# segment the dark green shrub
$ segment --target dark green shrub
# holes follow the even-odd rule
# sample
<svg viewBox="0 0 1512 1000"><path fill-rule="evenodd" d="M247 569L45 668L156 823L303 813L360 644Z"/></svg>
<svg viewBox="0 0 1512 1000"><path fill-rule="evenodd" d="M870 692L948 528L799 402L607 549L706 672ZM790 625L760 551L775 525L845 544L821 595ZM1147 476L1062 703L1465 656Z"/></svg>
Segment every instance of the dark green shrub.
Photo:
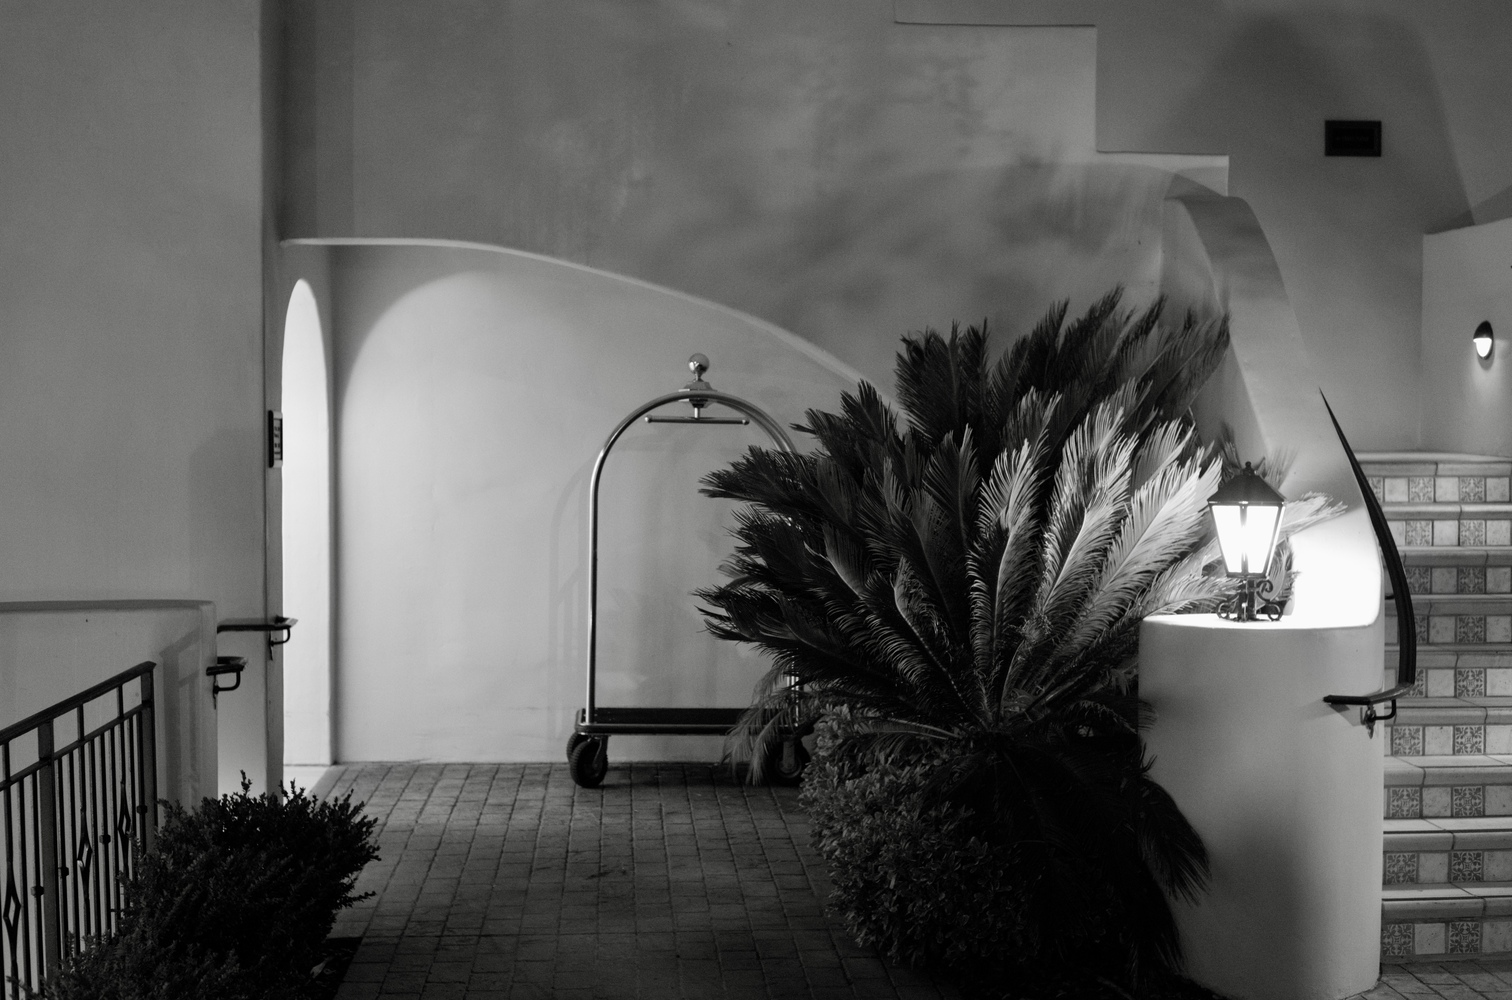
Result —
<svg viewBox="0 0 1512 1000"><path fill-rule="evenodd" d="M130 891L133 919L142 921L159 943L185 943L215 955L233 955L249 981L264 989L304 982L322 958L322 946L338 911L364 897L353 895L356 878L365 864L378 856L370 835L376 823L347 798L320 802L291 785L288 794L251 796L245 780L241 792L203 801L193 813L169 805L154 855L147 857Z"/></svg>
<svg viewBox="0 0 1512 1000"><path fill-rule="evenodd" d="M268 1000L268 995L255 993L232 957L209 955L182 947L167 947L135 932L98 943L70 959L61 972L49 980L44 995L48 1000Z"/></svg>
<svg viewBox="0 0 1512 1000"><path fill-rule="evenodd" d="M834 888L829 902L859 945L877 949L892 961L908 965L935 963L960 965L987 955L1006 954L1022 934L1021 880L1014 880L1019 867L1010 853L999 852L978 835L971 811L926 799L924 787L943 762L938 754L877 755L842 741L852 729L831 716L817 726L815 754L806 771L799 799L809 818L813 845L829 865Z"/></svg>
<svg viewBox="0 0 1512 1000"><path fill-rule="evenodd" d="M49 985L46 995L60 1000L87 997L172 1000L218 997L264 1000L298 996L323 956L323 946L338 911L365 897L354 895L355 880L366 862L378 858L371 834L376 823L346 798L319 802L292 785L286 794L251 795L245 776L241 792L203 801L192 813L169 803L154 853L142 859L135 878L125 885L128 908L119 936L77 956Z"/></svg>

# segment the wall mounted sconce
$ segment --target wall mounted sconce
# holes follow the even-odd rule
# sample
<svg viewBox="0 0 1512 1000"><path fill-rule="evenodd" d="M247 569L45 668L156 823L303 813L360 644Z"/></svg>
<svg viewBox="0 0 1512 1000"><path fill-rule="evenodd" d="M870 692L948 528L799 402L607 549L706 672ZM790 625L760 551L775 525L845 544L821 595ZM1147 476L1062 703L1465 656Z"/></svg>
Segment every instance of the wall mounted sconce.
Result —
<svg viewBox="0 0 1512 1000"><path fill-rule="evenodd" d="M1239 581L1239 590L1219 607L1218 615L1224 619L1243 622L1258 621L1262 614L1272 622L1280 619L1283 607L1274 601L1275 588L1269 577L1270 562L1277 543L1285 499L1254 472L1251 464L1246 462L1244 470L1219 488L1207 502L1214 519L1228 576Z"/></svg>
<svg viewBox="0 0 1512 1000"><path fill-rule="evenodd" d="M1484 359L1490 358L1494 345L1492 325L1487 321L1482 321L1477 327L1473 335L1473 343L1477 357Z"/></svg>

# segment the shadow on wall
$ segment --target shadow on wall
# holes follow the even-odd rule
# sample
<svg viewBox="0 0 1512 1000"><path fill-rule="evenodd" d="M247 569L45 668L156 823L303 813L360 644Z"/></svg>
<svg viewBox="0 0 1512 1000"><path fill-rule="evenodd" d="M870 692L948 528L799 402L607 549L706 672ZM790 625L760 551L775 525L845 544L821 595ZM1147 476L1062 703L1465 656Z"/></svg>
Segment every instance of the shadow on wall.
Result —
<svg viewBox="0 0 1512 1000"><path fill-rule="evenodd" d="M903 332L987 319L999 337L998 348L1028 331L1052 302L1066 297L1082 307L1116 283L1127 285L1131 306L1148 300L1158 291L1161 212L1173 176L1164 170L1107 164L1023 162L1011 166L908 173L872 178L869 183L822 194L784 211L746 217L741 211L740 180L706 176L688 179L699 191L686 210L642 203L624 221L638 237L639 274L715 297L792 330L850 362L877 384L890 387L894 355Z"/></svg>
<svg viewBox="0 0 1512 1000"><path fill-rule="evenodd" d="M856 375L795 337L729 310L615 276L520 253L431 245L334 246L334 400L338 419L338 759L548 760L558 758L583 691L586 479L606 435L630 409L687 381L686 357L701 350L713 359L712 384L760 404L782 423L798 422L809 407L833 408ZM607 704L744 705L762 666L749 653L704 635L689 591L712 582L730 549L728 506L697 495L697 478L764 440L755 428L639 426L630 429L606 467L603 485L599 652ZM669 739L617 740L616 760L685 754Z"/></svg>
<svg viewBox="0 0 1512 1000"><path fill-rule="evenodd" d="M986 317L1006 336L1022 334L1058 298L1084 305L1118 281L1129 284L1133 303L1155 291L1160 208L1172 175L1166 171L1110 163L1095 150L1097 43L1092 28L896 24L891 3L645 4L632 15L609 5L510 5L460 0L445 20L402 4L363 5L345 12L319 5L291 13L294 40L320 37L323 48L291 51L291 214L285 232L328 237L426 234L520 248L652 281L738 308L800 334L886 387L901 333ZM316 216L318 204L354 204L346 229ZM311 116L340 126L317 130Z"/></svg>

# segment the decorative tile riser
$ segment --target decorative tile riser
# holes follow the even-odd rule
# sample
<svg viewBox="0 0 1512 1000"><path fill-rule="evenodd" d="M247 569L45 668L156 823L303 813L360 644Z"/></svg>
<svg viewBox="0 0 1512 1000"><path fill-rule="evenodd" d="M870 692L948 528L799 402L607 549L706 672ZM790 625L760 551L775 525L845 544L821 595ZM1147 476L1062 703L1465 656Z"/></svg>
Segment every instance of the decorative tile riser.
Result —
<svg viewBox="0 0 1512 1000"><path fill-rule="evenodd" d="M1512 952L1512 917L1480 920L1404 922L1382 920L1382 962L1393 963L1467 959L1490 955L1504 956Z"/></svg>
<svg viewBox="0 0 1512 1000"><path fill-rule="evenodd" d="M1503 475L1435 476L1412 476L1388 475L1384 476L1367 476L1372 489L1381 503L1444 503L1448 502L1483 503L1507 502L1509 498L1509 478Z"/></svg>
<svg viewBox="0 0 1512 1000"><path fill-rule="evenodd" d="M1512 643L1512 614L1443 614L1415 610L1414 619L1416 637L1420 644L1479 644L1484 643L1503 644ZM1393 611L1388 613L1385 625L1388 641L1394 644L1396 637L1396 616Z"/></svg>
<svg viewBox="0 0 1512 1000"><path fill-rule="evenodd" d="M1388 819L1406 819L1452 817L1512 816L1512 784L1484 784L1483 785L1395 786L1385 788L1384 817Z"/></svg>
<svg viewBox="0 0 1512 1000"><path fill-rule="evenodd" d="M1453 519L1435 518L1392 518L1388 513L1388 526L1397 546L1429 546L1449 548L1460 546L1507 546L1512 543L1512 519L1462 518Z"/></svg>
<svg viewBox="0 0 1512 1000"><path fill-rule="evenodd" d="M1502 668L1425 667L1419 661L1414 692L1406 697L1410 699L1442 698L1512 697L1512 669ZM1396 673L1394 664L1383 671L1383 686L1389 687L1396 683Z"/></svg>
<svg viewBox="0 0 1512 1000"><path fill-rule="evenodd" d="M1383 886L1439 883L1463 884L1502 881L1512 881L1512 849L1499 850L1433 851L1411 852L1386 851L1383 856Z"/></svg>
<svg viewBox="0 0 1512 1000"><path fill-rule="evenodd" d="M1435 725L1431 726L1393 725L1384 738L1390 754L1404 757L1449 755L1512 754L1512 725L1497 725L1472 724L1468 725Z"/></svg>
<svg viewBox="0 0 1512 1000"><path fill-rule="evenodd" d="M1409 593L1416 595L1447 595L1512 594L1512 566L1501 565L1449 566L1428 566L1408 564L1404 567L1408 581Z"/></svg>
<svg viewBox="0 0 1512 1000"><path fill-rule="evenodd" d="M1512 649L1485 644L1485 648L1455 649L1439 649L1426 644L1418 646L1417 673L1421 697L1477 697L1483 695L1498 697L1512 697ZM1383 665L1383 679L1394 685L1399 654L1393 642L1386 650ZM1388 638L1393 636L1388 627Z"/></svg>

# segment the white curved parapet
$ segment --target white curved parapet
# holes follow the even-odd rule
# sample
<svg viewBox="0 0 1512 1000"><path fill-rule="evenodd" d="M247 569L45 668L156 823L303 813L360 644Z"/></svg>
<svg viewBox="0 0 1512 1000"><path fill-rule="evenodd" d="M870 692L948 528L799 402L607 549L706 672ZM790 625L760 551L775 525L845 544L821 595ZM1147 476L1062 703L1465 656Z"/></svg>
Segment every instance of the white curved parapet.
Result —
<svg viewBox="0 0 1512 1000"><path fill-rule="evenodd" d="M1384 648L1380 563L1364 502L1330 423L1271 250L1249 205L1237 198L1197 197L1168 202L1167 249L1168 284L1190 288L1204 279L1231 319L1232 351L1201 404L1199 419L1211 433L1220 419L1229 422L1245 459L1282 449L1295 457L1281 492L1292 499L1319 490L1349 506L1347 514L1294 537L1297 588L1286 617L1277 623L1231 623L1206 614L1147 618L1140 639L1140 694L1157 712L1146 741L1155 760L1152 775L1168 790L1202 837L1213 865L1209 889L1197 904L1176 906L1191 977L1237 1000L1333 1000L1369 989L1376 981L1379 963L1383 755L1354 709L1339 712L1322 702L1328 694L1365 694L1378 690Z"/></svg>

